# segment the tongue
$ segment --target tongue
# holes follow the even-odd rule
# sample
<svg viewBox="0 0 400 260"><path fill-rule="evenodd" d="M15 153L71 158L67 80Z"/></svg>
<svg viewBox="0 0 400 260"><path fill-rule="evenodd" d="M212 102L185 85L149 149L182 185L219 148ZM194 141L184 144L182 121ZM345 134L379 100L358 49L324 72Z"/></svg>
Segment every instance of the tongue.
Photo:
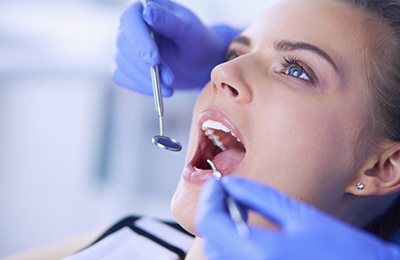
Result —
<svg viewBox="0 0 400 260"><path fill-rule="evenodd" d="M216 155L212 160L212 161L216 166L218 170L222 173L229 173L235 169L242 160L244 157L245 153L243 150L239 149L232 148L227 150L226 150Z"/></svg>

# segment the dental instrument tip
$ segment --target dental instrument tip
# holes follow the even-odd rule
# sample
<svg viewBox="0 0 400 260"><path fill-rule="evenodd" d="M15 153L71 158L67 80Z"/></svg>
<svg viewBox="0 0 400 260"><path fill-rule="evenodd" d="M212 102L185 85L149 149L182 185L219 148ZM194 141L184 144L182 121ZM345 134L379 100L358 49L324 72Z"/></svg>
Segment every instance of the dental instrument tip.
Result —
<svg viewBox="0 0 400 260"><path fill-rule="evenodd" d="M239 235L244 238L248 236L249 234L249 229L246 223L243 218L242 214L240 211L239 207L233 199L227 194L226 199L227 207L230 215L235 224L237 230ZM217 169L214 163L209 159L206 160L211 167L213 171L213 176L219 181L221 180L222 176L221 172Z"/></svg>
<svg viewBox="0 0 400 260"><path fill-rule="evenodd" d="M211 167L213 171L213 175L215 178L219 180L222 176L221 172L219 172L214 163L209 159L207 159L207 162Z"/></svg>

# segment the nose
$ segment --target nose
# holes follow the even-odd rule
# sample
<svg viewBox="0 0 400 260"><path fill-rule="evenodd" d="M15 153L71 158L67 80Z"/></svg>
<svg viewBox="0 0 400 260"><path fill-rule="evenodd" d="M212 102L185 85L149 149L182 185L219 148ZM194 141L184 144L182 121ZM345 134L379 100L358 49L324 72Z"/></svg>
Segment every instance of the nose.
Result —
<svg viewBox="0 0 400 260"><path fill-rule="evenodd" d="M244 64L241 64L235 60L233 60L228 62L220 64L213 69L211 73L211 81L213 84L213 88L214 90L223 94L227 97L231 99L235 102L242 104L250 103L252 100L252 92L250 86L246 77L245 68Z"/></svg>

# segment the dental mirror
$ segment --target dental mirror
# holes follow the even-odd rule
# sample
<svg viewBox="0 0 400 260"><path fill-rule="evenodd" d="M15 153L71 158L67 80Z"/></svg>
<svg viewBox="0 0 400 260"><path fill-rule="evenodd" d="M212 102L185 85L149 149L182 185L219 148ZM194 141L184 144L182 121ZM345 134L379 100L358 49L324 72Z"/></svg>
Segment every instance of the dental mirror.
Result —
<svg viewBox="0 0 400 260"><path fill-rule="evenodd" d="M160 148L165 149L169 151L173 151L176 152L181 151L182 147L180 143L176 140L167 136L166 136L157 135L152 138L152 142L157 146Z"/></svg>
<svg viewBox="0 0 400 260"><path fill-rule="evenodd" d="M162 95L159 76L159 71L157 66L153 66L151 69L151 76L154 95L155 108L157 112L159 120L159 135L155 135L152 139L152 142L158 147L170 151L178 152L182 150L182 145L176 140L165 135L164 136L163 117L164 112Z"/></svg>
<svg viewBox="0 0 400 260"><path fill-rule="evenodd" d="M176 140L170 137L164 135L163 118L164 112L163 99L160 80L159 66L150 66L150 72L151 78L154 97L155 108L157 112L159 120L159 135L155 135L152 139L152 142L158 147L170 151L178 152L182 150L182 145ZM150 31L152 37L154 38L154 34ZM145 4L148 2L146 0Z"/></svg>

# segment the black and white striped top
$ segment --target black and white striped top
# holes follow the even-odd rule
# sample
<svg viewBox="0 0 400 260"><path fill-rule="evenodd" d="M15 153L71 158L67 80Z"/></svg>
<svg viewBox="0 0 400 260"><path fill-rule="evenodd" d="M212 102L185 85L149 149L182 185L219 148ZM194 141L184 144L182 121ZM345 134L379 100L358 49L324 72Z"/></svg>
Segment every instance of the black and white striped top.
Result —
<svg viewBox="0 0 400 260"><path fill-rule="evenodd" d="M129 216L123 219L111 227L94 242L87 247L73 255L66 258L66 260L108 259L141 259L145 260L148 259L184 259L188 250L193 242L194 237L177 224L173 222L163 221L148 217Z"/></svg>

